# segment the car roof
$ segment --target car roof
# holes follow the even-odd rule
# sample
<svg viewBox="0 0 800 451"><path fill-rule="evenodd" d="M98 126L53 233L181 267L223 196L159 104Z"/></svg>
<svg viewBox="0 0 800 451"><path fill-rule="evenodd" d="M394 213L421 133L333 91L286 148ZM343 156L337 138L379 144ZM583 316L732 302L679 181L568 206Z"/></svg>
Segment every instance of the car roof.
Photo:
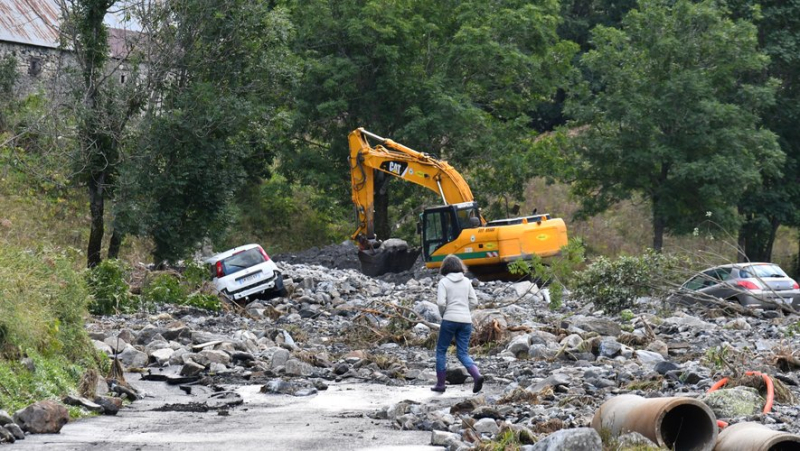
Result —
<svg viewBox="0 0 800 451"><path fill-rule="evenodd" d="M240 246L234 248L214 255L205 259L204 262L208 264L213 264L230 256L237 253L259 247L259 244L248 244Z"/></svg>
<svg viewBox="0 0 800 451"><path fill-rule="evenodd" d="M706 270L721 268L743 268L753 266L757 266L770 265L779 266L775 263L763 262L745 262L741 263L734 263L716 266Z"/></svg>

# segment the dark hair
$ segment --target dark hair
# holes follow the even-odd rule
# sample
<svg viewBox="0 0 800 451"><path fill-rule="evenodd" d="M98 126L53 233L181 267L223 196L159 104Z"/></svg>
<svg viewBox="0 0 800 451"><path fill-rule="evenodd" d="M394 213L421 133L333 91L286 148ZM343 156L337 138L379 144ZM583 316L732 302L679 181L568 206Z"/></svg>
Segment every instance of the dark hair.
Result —
<svg viewBox="0 0 800 451"><path fill-rule="evenodd" d="M446 275L452 273L464 273L468 270L465 265L460 258L453 254L451 254L446 256L440 268L440 275Z"/></svg>

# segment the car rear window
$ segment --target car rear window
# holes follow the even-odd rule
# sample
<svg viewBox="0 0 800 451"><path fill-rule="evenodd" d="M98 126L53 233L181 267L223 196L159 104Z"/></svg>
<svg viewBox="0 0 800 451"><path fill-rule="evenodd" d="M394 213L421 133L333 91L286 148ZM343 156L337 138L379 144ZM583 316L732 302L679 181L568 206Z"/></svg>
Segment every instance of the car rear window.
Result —
<svg viewBox="0 0 800 451"><path fill-rule="evenodd" d="M740 271L740 278L758 278L781 277L788 277L780 267L776 265L756 265L747 267Z"/></svg>
<svg viewBox="0 0 800 451"><path fill-rule="evenodd" d="M265 261L264 257L256 247L248 250L235 254L223 260L223 270L226 276L243 270L250 267L261 263Z"/></svg>

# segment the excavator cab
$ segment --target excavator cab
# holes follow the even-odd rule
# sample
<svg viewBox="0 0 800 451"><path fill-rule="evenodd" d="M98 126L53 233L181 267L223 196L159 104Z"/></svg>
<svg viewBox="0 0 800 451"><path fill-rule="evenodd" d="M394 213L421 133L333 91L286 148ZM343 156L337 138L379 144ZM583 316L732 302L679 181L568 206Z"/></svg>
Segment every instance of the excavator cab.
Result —
<svg viewBox="0 0 800 451"><path fill-rule="evenodd" d="M480 227L482 225L479 207L476 202L463 202L465 203L454 204L426 209L422 215L422 244L424 261L430 261L433 253L442 246L455 240L461 233L465 229Z"/></svg>

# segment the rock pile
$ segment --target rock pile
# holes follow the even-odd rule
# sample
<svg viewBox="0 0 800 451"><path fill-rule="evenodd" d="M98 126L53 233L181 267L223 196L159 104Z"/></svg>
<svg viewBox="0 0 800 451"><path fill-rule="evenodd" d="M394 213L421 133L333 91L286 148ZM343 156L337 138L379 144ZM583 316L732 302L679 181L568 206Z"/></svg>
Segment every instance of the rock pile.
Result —
<svg viewBox="0 0 800 451"><path fill-rule="evenodd" d="M798 320L767 311L745 318L731 318L718 311L677 309L643 298L632 313L610 316L569 296L558 311L548 309L546 292L529 283L487 282L476 287L480 308L474 312L475 357L487 380L483 393L465 398L443 398L425 405L408 401L382 407L370 415L397 428L431 431L431 443L453 449L469 449L484 441L511 435L526 449L599 449L600 436L588 427L599 405L619 394L634 394L646 397L701 396L724 374L744 383L743 370L756 370L772 375L780 395L769 413L761 413L765 399L762 385L747 389L730 384L716 393L715 398L734 397L738 401L732 410L724 400L709 402L716 415L731 423L754 420L776 430L800 433L800 409L795 401L800 392L797 368L777 368L780 357L795 352L786 338L792 337ZM214 386L225 384L258 384L262 393L310 396L338 381L350 380L392 385L430 385L435 379L432 345L439 316L435 303L437 276L422 272L402 283L370 278L352 269L336 269L337 257L331 253L332 267L282 262L289 297L253 302L239 310L216 314L185 307L166 306L156 313L97 318L88 328L97 348L117 356L127 368L147 367L151 374L166 373L178 383ZM469 377L450 356L448 383L464 383ZM639 434L627 434L617 442L656 447Z"/></svg>

